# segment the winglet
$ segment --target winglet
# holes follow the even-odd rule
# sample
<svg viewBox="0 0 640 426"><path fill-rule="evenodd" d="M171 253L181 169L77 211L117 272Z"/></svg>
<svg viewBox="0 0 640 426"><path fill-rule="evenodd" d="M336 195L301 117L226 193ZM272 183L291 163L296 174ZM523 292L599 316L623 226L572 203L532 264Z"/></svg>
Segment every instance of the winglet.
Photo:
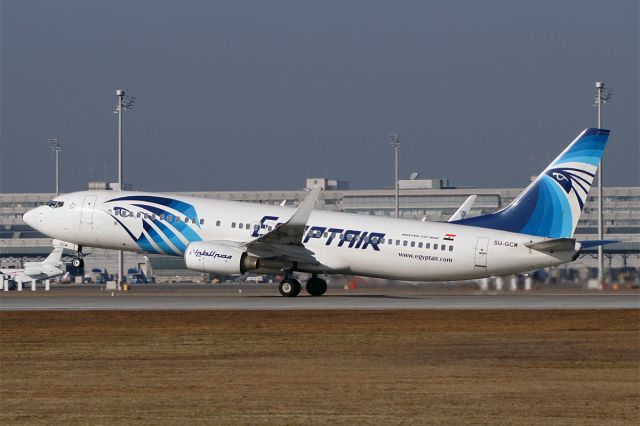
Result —
<svg viewBox="0 0 640 426"><path fill-rule="evenodd" d="M320 191L320 187L315 186L309 193L301 203L296 211L292 216L283 226L290 225L294 226L299 225L303 226L307 223L313 209L319 197Z"/></svg>
<svg viewBox="0 0 640 426"><path fill-rule="evenodd" d="M288 221L277 227L271 231L257 238L254 242L260 242L282 244L300 244L304 235L306 225L319 197L320 191L320 187L315 186L308 194Z"/></svg>

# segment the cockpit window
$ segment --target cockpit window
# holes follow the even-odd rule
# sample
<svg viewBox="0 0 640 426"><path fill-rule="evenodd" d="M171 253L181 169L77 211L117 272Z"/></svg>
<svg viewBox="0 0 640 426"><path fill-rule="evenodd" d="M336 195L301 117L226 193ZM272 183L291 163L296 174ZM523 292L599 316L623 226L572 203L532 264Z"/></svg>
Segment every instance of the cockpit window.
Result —
<svg viewBox="0 0 640 426"><path fill-rule="evenodd" d="M62 201L51 200L48 204L49 207L54 208L58 208L63 206L64 204L64 202Z"/></svg>

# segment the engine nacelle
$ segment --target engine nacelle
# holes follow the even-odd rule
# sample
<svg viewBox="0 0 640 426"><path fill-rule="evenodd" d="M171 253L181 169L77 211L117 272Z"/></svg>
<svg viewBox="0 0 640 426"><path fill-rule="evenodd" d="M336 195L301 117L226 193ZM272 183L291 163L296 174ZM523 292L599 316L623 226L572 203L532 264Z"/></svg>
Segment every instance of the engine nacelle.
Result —
<svg viewBox="0 0 640 426"><path fill-rule="evenodd" d="M223 274L243 274L247 271L254 270L259 268L259 258L249 255L244 251L238 248L222 244L201 241L190 243L186 250L184 257L187 268L195 271Z"/></svg>

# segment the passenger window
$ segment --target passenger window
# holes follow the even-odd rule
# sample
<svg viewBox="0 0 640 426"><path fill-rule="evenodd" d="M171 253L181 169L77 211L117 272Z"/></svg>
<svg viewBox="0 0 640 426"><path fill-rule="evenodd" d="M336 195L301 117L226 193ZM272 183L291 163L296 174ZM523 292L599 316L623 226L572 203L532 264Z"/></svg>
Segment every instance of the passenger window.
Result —
<svg viewBox="0 0 640 426"><path fill-rule="evenodd" d="M174 219L175 222L180 222L181 220L182 219L178 216L175 216Z"/></svg>
<svg viewBox="0 0 640 426"><path fill-rule="evenodd" d="M260 226L256 224L257 225L254 225L253 229L255 230L259 230Z"/></svg>
<svg viewBox="0 0 640 426"><path fill-rule="evenodd" d="M216 226L220 226L221 225L221 221L219 220L216 221Z"/></svg>
<svg viewBox="0 0 640 426"><path fill-rule="evenodd" d="M423 247L423 243L421 242L418 243L418 248L422 248Z"/></svg>
<svg viewBox="0 0 640 426"><path fill-rule="evenodd" d="M236 227L236 223L234 222L232 222L231 227L234 228Z"/></svg>
<svg viewBox="0 0 640 426"><path fill-rule="evenodd" d="M441 249L442 251L446 250L446 245L442 244L444 245L441 245Z"/></svg>
<svg viewBox="0 0 640 426"><path fill-rule="evenodd" d="M411 241L410 245L412 246L410 247L415 247L415 241Z"/></svg>
<svg viewBox="0 0 640 426"><path fill-rule="evenodd" d="M400 244L400 240L396 240L396 245L399 246Z"/></svg>
<svg viewBox="0 0 640 426"><path fill-rule="evenodd" d="M136 214L136 218L140 218L141 216L141 212L137 212Z"/></svg>
<svg viewBox="0 0 640 426"><path fill-rule="evenodd" d="M438 244L434 244L434 250L437 250L438 248Z"/></svg>
<svg viewBox="0 0 640 426"><path fill-rule="evenodd" d="M165 219L164 213L163 215L162 213L159 217L159 218L161 221Z"/></svg>
<svg viewBox="0 0 640 426"><path fill-rule="evenodd" d="M453 251L453 246L449 246L449 251Z"/></svg>
<svg viewBox="0 0 640 426"><path fill-rule="evenodd" d="M403 246L405 246L405 248L408 244L407 240L404 240L403 242Z"/></svg>
<svg viewBox="0 0 640 426"><path fill-rule="evenodd" d="M426 243L425 246L426 249L429 249L430 247L430 243Z"/></svg>
<svg viewBox="0 0 640 426"><path fill-rule="evenodd" d="M167 222L172 222L173 220L173 216L171 215L167 215L166 218Z"/></svg>
<svg viewBox="0 0 640 426"><path fill-rule="evenodd" d="M200 225L203 225L204 223L204 219L200 219Z"/></svg>

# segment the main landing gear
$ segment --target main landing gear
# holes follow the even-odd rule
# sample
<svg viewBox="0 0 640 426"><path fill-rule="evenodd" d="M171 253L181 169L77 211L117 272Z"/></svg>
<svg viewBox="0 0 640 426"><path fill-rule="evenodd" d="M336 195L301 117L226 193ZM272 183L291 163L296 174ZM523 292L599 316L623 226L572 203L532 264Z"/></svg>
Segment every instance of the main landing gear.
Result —
<svg viewBox="0 0 640 426"><path fill-rule="evenodd" d="M78 246L78 249L76 253L76 257L73 258L71 263L73 267L78 268L82 268L84 265L84 263L82 251L82 246Z"/></svg>
<svg viewBox="0 0 640 426"><path fill-rule="evenodd" d="M299 281L290 276L286 276L280 284L279 289L281 295L287 297L294 297L298 295L301 290L301 285ZM327 284L325 280L318 278L317 274L313 274L311 278L307 282L305 287L307 292L312 296L322 296L327 290Z"/></svg>

